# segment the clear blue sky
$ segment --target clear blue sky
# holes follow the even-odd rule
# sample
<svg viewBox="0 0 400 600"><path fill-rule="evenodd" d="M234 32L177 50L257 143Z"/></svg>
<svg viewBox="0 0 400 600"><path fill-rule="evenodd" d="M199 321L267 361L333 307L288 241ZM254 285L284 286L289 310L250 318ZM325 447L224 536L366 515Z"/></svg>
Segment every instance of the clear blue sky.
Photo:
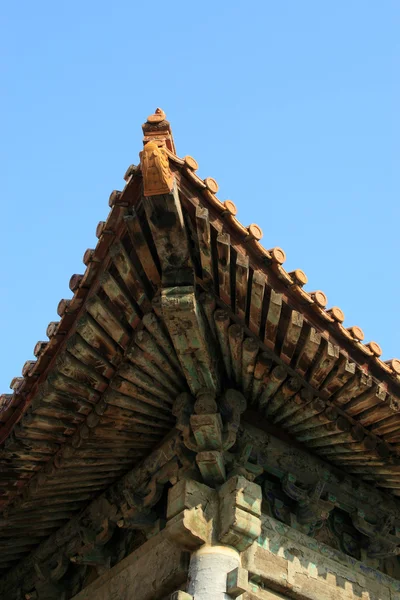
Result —
<svg viewBox="0 0 400 600"><path fill-rule="evenodd" d="M340 306L346 315L346 325L360 325L367 337L381 343L385 358L400 357L399 203L400 7L398 0L335 0L159 2L105 1L61 2L3 2L1 20L1 178L0 391L6 392L11 378L20 374L24 361L31 358L34 344L45 337L47 323L55 319L58 300L70 297L69 276L83 271L82 254L96 243L95 226L108 215L108 193L123 186L123 174L129 164L138 162L142 122L158 105L165 110L173 128L178 155L192 154L200 164L199 175L215 177L220 186L219 199L231 198L238 206L240 220L245 224L255 222L263 228L265 247L281 246L287 252L287 269L302 268L309 277L308 291L323 289L331 305Z"/></svg>

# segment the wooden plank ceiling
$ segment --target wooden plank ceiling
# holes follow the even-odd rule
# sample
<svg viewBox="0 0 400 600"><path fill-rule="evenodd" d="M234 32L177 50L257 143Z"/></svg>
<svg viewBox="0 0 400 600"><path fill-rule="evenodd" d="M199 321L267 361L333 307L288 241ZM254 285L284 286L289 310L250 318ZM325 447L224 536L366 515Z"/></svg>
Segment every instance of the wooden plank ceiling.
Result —
<svg viewBox="0 0 400 600"><path fill-rule="evenodd" d="M361 328L343 326L344 316L338 307L329 308L323 291L305 292L307 279L302 271L284 271L285 253L279 248L266 249L259 243L263 233L255 223L245 228L236 218L236 208L232 201L221 202L215 195L219 188L213 178L200 179L196 174L197 164L193 157L177 158L168 123L160 111L144 125L145 139L164 140L173 182L171 193L144 197L141 168L132 166L126 171L124 191L111 193L109 218L97 226L98 245L84 254L85 273L70 277L71 299L58 303L59 322L47 326L48 341L35 344L36 360L24 363L23 376L12 380L13 393L0 398L0 508L0 575L65 523L94 497L139 462L174 427L173 402L181 391L196 392L208 386L219 392L227 385L242 390L252 410L259 411L278 431L282 430L326 460L398 496L400 492L400 361L380 361L381 350L374 341L364 345Z"/></svg>

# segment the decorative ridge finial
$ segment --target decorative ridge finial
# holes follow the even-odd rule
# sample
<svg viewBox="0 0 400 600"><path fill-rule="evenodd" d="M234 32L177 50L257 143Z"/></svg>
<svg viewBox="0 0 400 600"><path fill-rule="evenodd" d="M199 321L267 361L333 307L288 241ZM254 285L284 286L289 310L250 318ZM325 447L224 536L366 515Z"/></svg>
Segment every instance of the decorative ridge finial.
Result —
<svg viewBox="0 0 400 600"><path fill-rule="evenodd" d="M164 111L160 108L156 108L156 109L153 115L148 116L147 121L149 123L159 123L162 121L166 120L166 115Z"/></svg>
<svg viewBox="0 0 400 600"><path fill-rule="evenodd" d="M170 151L176 155L176 152L170 124L166 119L166 113L160 108L156 108L155 112L147 117L147 120L142 127L144 135L143 142L144 145L151 141L155 142L160 146L165 146Z"/></svg>
<svg viewBox="0 0 400 600"><path fill-rule="evenodd" d="M144 193L145 197L150 196L166 194L170 193L173 188L174 180L172 173L169 166L169 162L167 152L163 143L160 144L158 140L151 139L144 144L143 150L140 154L142 173L143 177Z"/></svg>

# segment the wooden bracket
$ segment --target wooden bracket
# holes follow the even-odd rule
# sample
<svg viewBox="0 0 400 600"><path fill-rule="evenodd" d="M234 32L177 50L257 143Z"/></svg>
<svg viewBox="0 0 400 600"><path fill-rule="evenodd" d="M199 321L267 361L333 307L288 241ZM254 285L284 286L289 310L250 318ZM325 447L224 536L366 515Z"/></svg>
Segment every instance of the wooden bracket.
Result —
<svg viewBox="0 0 400 600"><path fill-rule="evenodd" d="M262 492L260 486L252 482L247 481L243 476L236 476L229 479L219 490L219 512L220 522L219 541L224 544L232 546L241 552L248 548L261 534L261 510Z"/></svg>
<svg viewBox="0 0 400 600"><path fill-rule="evenodd" d="M248 591L248 583L249 575L247 570L240 567L238 567L228 573L227 578L227 588L226 590L228 595L234 598L236 598L241 595Z"/></svg>

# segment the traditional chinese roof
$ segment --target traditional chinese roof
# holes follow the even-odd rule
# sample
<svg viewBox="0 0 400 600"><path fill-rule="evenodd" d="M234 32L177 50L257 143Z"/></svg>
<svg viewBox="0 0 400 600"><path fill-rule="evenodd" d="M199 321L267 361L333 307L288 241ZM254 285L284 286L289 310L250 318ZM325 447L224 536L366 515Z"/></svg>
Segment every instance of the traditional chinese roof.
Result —
<svg viewBox="0 0 400 600"><path fill-rule="evenodd" d="M192 157L178 158L166 115L158 109L143 126L145 144L139 167L131 165L125 174L125 189L111 193L109 217L97 226L97 248L84 252L84 274L70 277L71 298L58 303L59 320L47 326L48 341L38 342L33 350L37 360L25 362L21 376L11 380L12 393L0 397L0 507L4 513L0 523L0 573L6 571L79 512L91 499L140 462L174 427L173 402L185 390L195 396L206 389L218 395L228 384L242 391L248 402L248 418L263 417L274 432L308 449L350 476L354 475L395 496L400 495L400 360L381 361L381 349L376 342L363 343L364 334L358 326L345 327L343 311L330 306L323 291L306 291L307 277L301 270L286 272L284 250L263 246L260 226L240 224L233 201L217 199L217 181L196 175L198 165Z"/></svg>

